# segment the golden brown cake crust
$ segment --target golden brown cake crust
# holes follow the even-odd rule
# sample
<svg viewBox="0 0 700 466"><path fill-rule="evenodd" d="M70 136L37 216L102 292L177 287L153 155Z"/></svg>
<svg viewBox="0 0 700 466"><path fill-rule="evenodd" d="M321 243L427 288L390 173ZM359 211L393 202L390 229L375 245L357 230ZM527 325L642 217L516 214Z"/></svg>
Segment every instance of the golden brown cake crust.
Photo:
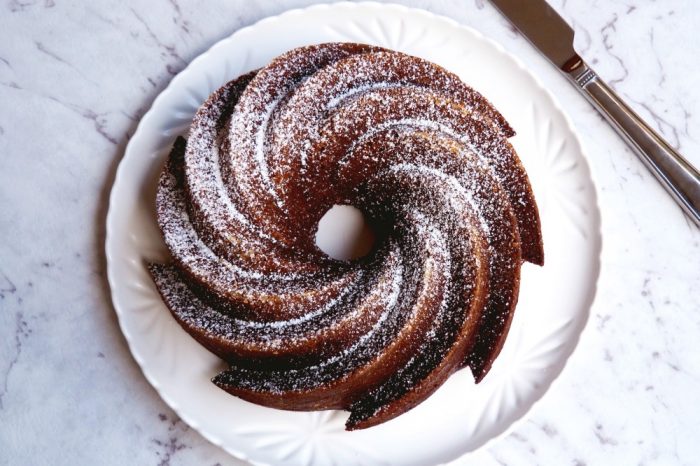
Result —
<svg viewBox="0 0 700 466"><path fill-rule="evenodd" d="M478 382L486 375L504 343L517 301L521 262L544 263L538 211L525 171L508 139L515 133L500 113L482 96L440 66L415 57L363 44L331 43L295 49L219 88L196 113L187 141L178 138L161 176L156 201L159 225L174 261L169 265L149 264L149 269L166 304L179 324L204 346L230 364L213 382L233 395L267 406L290 410L348 409L348 429L368 428L402 414L429 396L454 372L467 364ZM352 204L361 210L377 232L377 243L370 255L350 262L334 261L317 248L314 241L318 220L334 204Z"/></svg>

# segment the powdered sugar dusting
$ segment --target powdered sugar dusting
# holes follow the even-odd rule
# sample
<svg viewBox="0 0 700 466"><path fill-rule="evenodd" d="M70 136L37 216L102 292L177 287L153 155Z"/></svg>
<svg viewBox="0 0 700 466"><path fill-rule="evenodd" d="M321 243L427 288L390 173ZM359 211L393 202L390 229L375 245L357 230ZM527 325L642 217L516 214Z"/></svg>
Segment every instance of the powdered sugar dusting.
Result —
<svg viewBox="0 0 700 466"><path fill-rule="evenodd" d="M291 50L261 69L239 78L218 89L197 112L187 141L178 140L161 177L157 197L158 220L174 264L149 266L163 299L180 325L203 345L229 363L230 368L213 379L218 386L251 402L288 409L351 409L349 428L365 428L400 414L428 396L454 371L467 364L480 380L502 348L517 298L521 260L542 261L539 219L527 177L508 139L514 131L486 99L443 68L416 57L360 44L323 44ZM330 259L314 245L317 221L334 204L356 205L370 221L378 239L368 256L347 263Z"/></svg>

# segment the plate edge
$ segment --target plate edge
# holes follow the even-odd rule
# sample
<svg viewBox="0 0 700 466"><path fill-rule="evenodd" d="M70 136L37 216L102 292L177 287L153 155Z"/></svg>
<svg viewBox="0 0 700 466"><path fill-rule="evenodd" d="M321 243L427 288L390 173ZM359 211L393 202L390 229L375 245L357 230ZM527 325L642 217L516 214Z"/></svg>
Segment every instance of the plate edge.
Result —
<svg viewBox="0 0 700 466"><path fill-rule="evenodd" d="M489 448L513 431L531 415L549 390L557 383L566 369L568 361L577 349L589 326L590 311L597 299L601 270L603 248L602 233L602 218L599 202L599 181L590 167L588 154L583 145L580 133L576 129L569 115L564 111L557 98L546 88L538 77L529 71L518 57L507 50L504 46L470 26L464 25L451 18L422 9L394 3L381 3L373 1L350 2L345 1L334 3L324 3L287 10L281 13L263 18L254 23L236 30L231 34L221 39L191 61L179 72L155 98L139 122L135 131L127 144L114 177L108 200L107 213L105 223L105 246L104 251L107 265L106 270L107 280L110 287L110 300L115 311L121 332L126 340L131 354L146 378L166 404L181 418L207 440L232 455L255 466L270 466L269 463L255 461L242 452L224 445L221 439L207 431L203 431L199 424L180 412L180 406L162 392L160 386L145 369L142 357L134 351L131 336L124 327L122 313L115 297L114 260L110 252L110 245L113 241L114 188L124 176L123 160L130 154L133 140L143 131L144 123L153 118L152 111L158 102L165 99L183 73L195 65L205 57L237 36L243 35L259 25L296 15L318 10L340 8L367 8L395 10L449 23L453 27L469 31L478 39L491 45L500 53L508 57L523 71L532 78L535 84L550 100L554 108L564 116L565 125L574 137L586 162L585 169L590 178L595 209L594 214L597 227L592 233L598 253L594 263L596 277L591 290L591 302L588 304L581 330L577 337L570 354L564 359L562 368L545 389L542 396L536 399L525 414L511 423L504 431L488 440L476 449L465 453L443 464L458 462L476 451Z"/></svg>

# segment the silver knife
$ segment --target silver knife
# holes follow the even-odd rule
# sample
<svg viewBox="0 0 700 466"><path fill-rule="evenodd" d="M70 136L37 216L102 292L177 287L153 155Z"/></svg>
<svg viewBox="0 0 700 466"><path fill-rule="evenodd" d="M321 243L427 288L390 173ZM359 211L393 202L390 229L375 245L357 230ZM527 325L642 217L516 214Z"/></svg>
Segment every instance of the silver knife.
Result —
<svg viewBox="0 0 700 466"><path fill-rule="evenodd" d="M616 130L684 210L689 217L700 227L700 172L687 161L650 127L607 85L598 76L581 58L574 49L574 30L543 0L490 0L541 53L560 69L570 81L605 118Z"/></svg>

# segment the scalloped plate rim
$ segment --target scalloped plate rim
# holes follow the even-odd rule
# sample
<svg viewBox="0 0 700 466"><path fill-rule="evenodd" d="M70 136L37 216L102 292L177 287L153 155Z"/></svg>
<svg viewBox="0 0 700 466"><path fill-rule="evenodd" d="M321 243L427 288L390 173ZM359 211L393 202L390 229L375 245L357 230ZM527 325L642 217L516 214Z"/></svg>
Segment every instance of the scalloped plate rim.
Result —
<svg viewBox="0 0 700 466"><path fill-rule="evenodd" d="M114 242L114 207L117 203L115 187L121 184L121 179L126 176L123 162L132 152L132 141L138 139L154 117L153 109L172 92L177 82L187 73L194 69L211 54L238 36L248 34L257 27L266 23L283 20L293 16L323 10L331 10L337 8L362 8L394 10L417 15L446 22L454 27L468 31L477 39L486 43L511 60L518 68L526 73L532 78L535 85L550 101L555 110L563 117L566 128L571 134L578 147L585 164L585 170L590 180L594 221L597 225L593 232L598 254L593 258L595 279L592 284L589 303L571 352L563 358L563 365L559 373L555 374L543 393L551 390L561 377L567 367L566 363L571 357L587 331L591 308L596 300L601 271L601 260L604 250L602 237L603 225L598 193L598 180L588 163L588 157L580 135L574 126L570 117L563 109L556 97L545 88L542 82L535 74L531 73L520 59L506 50L502 45L473 28L462 24L450 18L421 9L393 3L381 3L372 1L352 2L344 1L335 3L324 3L288 10L276 15L263 18L252 24L239 29L230 35L216 42L207 50L193 59L183 70L179 72L157 96L139 122L136 130L129 140L116 172L108 202L108 210L106 218L105 251L107 262L107 278L110 288L110 295L118 320L120 329L126 340L131 353L145 377L165 402L189 425L209 441L237 458L259 466L266 466L270 464L255 460L241 450L225 444L219 437L203 428L197 421L181 411L179 404L161 389L160 384L144 365L143 356L136 351L132 341L133 337L126 327L121 302L115 290L118 290L115 267L110 245ZM525 414L516 419L505 429L485 442L475 450L468 451L449 462L456 462L479 450L487 448L508 435L529 417L544 398L544 394L535 400Z"/></svg>

